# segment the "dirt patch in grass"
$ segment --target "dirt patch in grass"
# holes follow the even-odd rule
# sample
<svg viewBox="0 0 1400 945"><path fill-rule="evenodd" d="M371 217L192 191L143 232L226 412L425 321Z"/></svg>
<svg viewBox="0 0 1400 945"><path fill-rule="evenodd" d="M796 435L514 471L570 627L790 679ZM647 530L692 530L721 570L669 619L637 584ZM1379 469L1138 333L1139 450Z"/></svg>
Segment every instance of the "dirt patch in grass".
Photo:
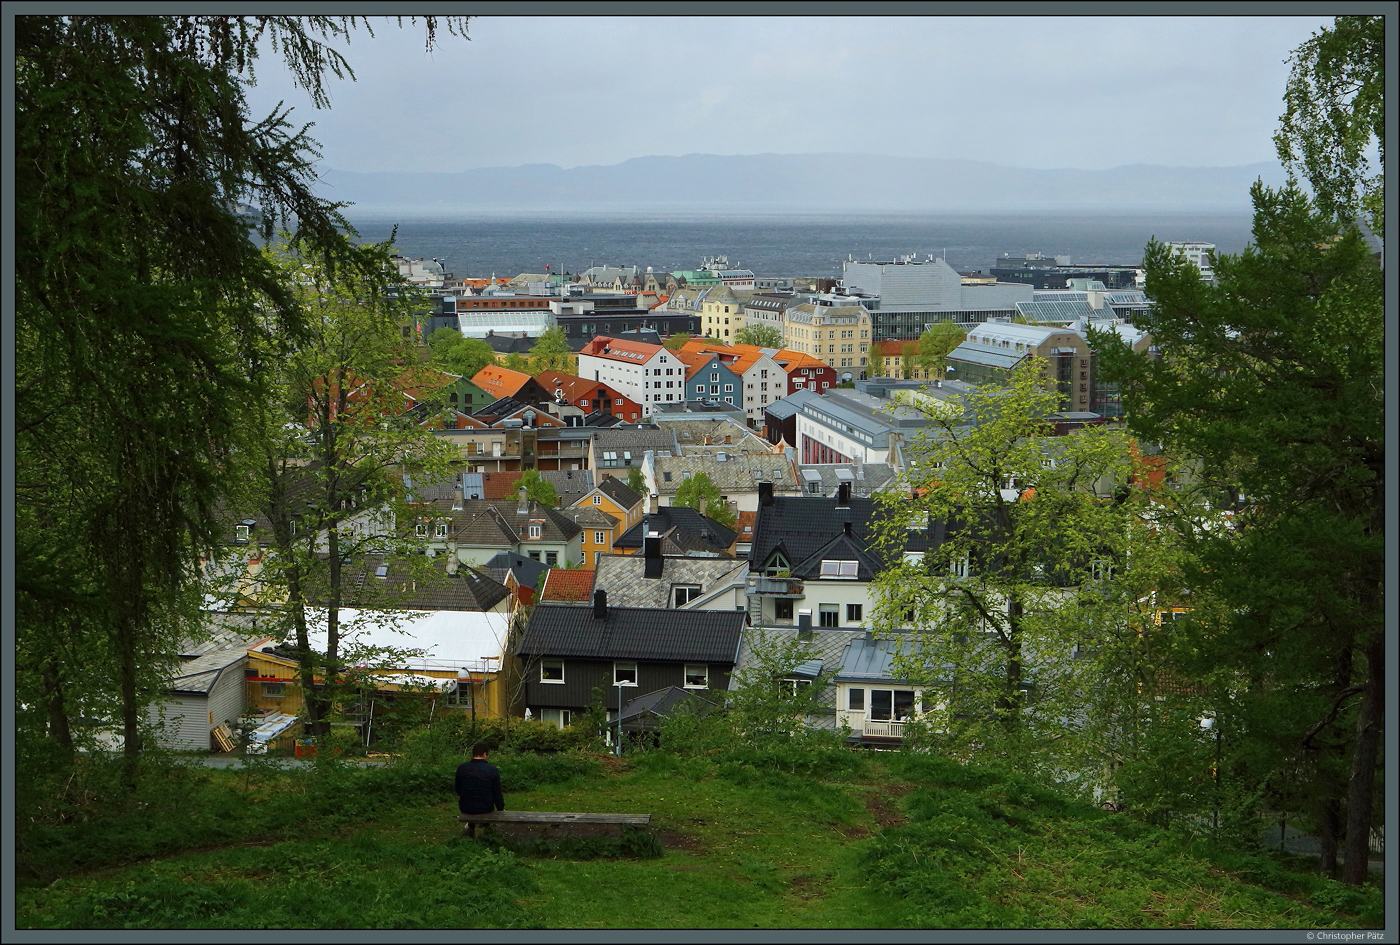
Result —
<svg viewBox="0 0 1400 945"><path fill-rule="evenodd" d="M876 787L866 798L866 807L881 829L900 826L908 822L908 818L898 809L898 802L900 798L911 791L914 786L906 784L890 784Z"/></svg>
<svg viewBox="0 0 1400 945"><path fill-rule="evenodd" d="M797 875L788 880L789 894L798 899L806 901L823 898L826 894L825 889L827 878L809 875Z"/></svg>
<svg viewBox="0 0 1400 945"><path fill-rule="evenodd" d="M677 850L689 852L703 852L705 848L702 842L695 836L674 831L658 831L657 835L666 850Z"/></svg>

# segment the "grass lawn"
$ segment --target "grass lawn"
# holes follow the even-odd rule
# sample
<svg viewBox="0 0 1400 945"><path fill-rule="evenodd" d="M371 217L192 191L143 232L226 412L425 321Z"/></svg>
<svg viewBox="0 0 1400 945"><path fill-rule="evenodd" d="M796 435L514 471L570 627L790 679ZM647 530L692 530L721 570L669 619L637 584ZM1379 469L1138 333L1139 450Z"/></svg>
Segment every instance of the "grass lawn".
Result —
<svg viewBox="0 0 1400 945"><path fill-rule="evenodd" d="M168 850L138 858L103 850L108 863L53 873L63 851L50 847L47 873L23 880L15 903L20 928L902 928L1312 928L1379 925L1382 915L1379 890L1354 890L1310 876L1271 856L1213 854L1123 816L1077 805L1011 777L926 758L864 756L827 779L755 764L688 759L657 753L628 759L500 757L510 809L650 813L661 855L618 856L613 828L501 826L475 840L463 837L450 790L450 765L363 770L350 767L300 776L199 772L185 789L239 821L214 842L199 843L199 830L172 826ZM91 845L94 833L45 833L46 843ZM164 829L171 816L151 819L147 831Z"/></svg>

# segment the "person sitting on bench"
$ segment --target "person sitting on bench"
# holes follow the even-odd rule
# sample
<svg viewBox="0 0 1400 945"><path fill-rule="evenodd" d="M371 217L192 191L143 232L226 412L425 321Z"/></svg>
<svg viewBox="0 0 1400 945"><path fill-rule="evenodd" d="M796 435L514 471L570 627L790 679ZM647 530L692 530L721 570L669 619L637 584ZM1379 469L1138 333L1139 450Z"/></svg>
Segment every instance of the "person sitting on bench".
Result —
<svg viewBox="0 0 1400 945"><path fill-rule="evenodd" d="M459 800L459 811L463 814L484 814L496 810L505 811L499 770L487 761L488 745L479 742L472 748L472 760L461 764L456 770L455 785Z"/></svg>

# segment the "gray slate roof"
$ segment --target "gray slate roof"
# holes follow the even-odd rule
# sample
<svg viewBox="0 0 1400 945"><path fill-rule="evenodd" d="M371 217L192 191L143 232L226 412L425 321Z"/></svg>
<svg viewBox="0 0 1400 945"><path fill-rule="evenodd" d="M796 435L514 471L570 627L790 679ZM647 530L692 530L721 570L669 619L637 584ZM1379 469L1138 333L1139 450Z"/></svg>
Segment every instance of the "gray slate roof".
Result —
<svg viewBox="0 0 1400 945"><path fill-rule="evenodd" d="M447 572L447 558L425 559L433 561L432 576L415 575L404 560L386 560L381 556L366 556L360 561L346 565L343 577L344 592L342 606L355 608L434 611L441 610L486 612L508 596L507 587L467 565L458 564L455 574Z"/></svg>
<svg viewBox="0 0 1400 945"><path fill-rule="evenodd" d="M841 482L850 482L854 496L870 496L893 482L898 474L889 463L848 464L812 464L799 466L799 476L804 493L810 493L809 484L814 481L807 473L813 472L817 475L818 495L835 496Z"/></svg>
<svg viewBox="0 0 1400 945"><path fill-rule="evenodd" d="M515 579L519 584L533 589L538 587L540 581L549 570L550 566L525 555L502 550L482 565L483 570L501 575L499 580L503 581L507 572L514 572Z"/></svg>
<svg viewBox="0 0 1400 945"><path fill-rule="evenodd" d="M645 577L646 559L641 555L602 555L596 564L593 588L607 591L609 603L621 606L670 608L673 600L672 588L677 585L700 585L701 597L682 609L687 609L710 598L716 591L747 586L748 565L746 561L729 558L704 558L688 556L662 556L662 574L654 579Z"/></svg>
<svg viewBox="0 0 1400 945"><path fill-rule="evenodd" d="M663 554L691 554L727 556L736 536L736 532L701 514L698 510L680 506L660 507L655 513L649 513L614 541L614 548L642 548L644 538L649 531L658 531L663 539Z"/></svg>
<svg viewBox="0 0 1400 945"><path fill-rule="evenodd" d="M847 645L854 639L861 637L864 631L857 629L830 629L812 628L812 639L806 646L808 661L796 667L790 675L815 676L814 663L820 662L820 670L832 674L838 670ZM731 691L742 686L744 674L756 664L756 651L776 647L797 639L798 627L752 627L744 632L738 660L731 678ZM835 729L835 688L828 685L818 697L823 707L820 714L809 716L807 723L829 729Z"/></svg>
<svg viewBox="0 0 1400 945"><path fill-rule="evenodd" d="M637 697L627 703L619 714L619 719L625 729L631 730L633 726L628 723L641 723L644 716L667 717L678 704L688 703L699 708L718 708L717 704L701 697L695 691L672 686ZM637 727L651 727L643 724Z"/></svg>
<svg viewBox="0 0 1400 945"><path fill-rule="evenodd" d="M696 611L614 607L609 605L606 618L596 618L592 605L541 603L535 605L515 654L523 659L544 656L733 664L747 614L741 611Z"/></svg>
<svg viewBox="0 0 1400 945"><path fill-rule="evenodd" d="M605 476L598 484L598 489L623 508L631 510L644 496L632 490L624 481L612 476Z"/></svg>
<svg viewBox="0 0 1400 945"><path fill-rule="evenodd" d="M674 494L689 476L703 471L723 494L738 492L756 492L760 481L774 481L776 491L795 490L797 485L794 463L781 453L764 452L747 454L726 454L725 461L721 462L716 455L692 455L654 458L657 490L662 494Z"/></svg>

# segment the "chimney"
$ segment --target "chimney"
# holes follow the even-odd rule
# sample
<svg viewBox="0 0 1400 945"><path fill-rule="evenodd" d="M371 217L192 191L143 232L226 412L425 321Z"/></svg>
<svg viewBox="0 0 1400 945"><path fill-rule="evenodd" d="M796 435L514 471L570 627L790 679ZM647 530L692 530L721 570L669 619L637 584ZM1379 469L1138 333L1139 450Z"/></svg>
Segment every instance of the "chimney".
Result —
<svg viewBox="0 0 1400 945"><path fill-rule="evenodd" d="M529 504L528 491L526 487L522 486L518 491L518 514L528 514L529 510Z"/></svg>
<svg viewBox="0 0 1400 945"><path fill-rule="evenodd" d="M462 510L464 505L464 489L459 485L454 491L454 495L452 508L455 512Z"/></svg>
<svg viewBox="0 0 1400 945"><path fill-rule="evenodd" d="M594 592L594 600L593 611L595 619L606 619L608 615L607 606L607 595L605 590L599 589Z"/></svg>
<svg viewBox="0 0 1400 945"><path fill-rule="evenodd" d="M774 500L774 483L771 481L761 481L759 484L759 504L764 507L772 505Z"/></svg>
<svg viewBox="0 0 1400 945"><path fill-rule="evenodd" d="M707 497L703 495L698 497L698 503L697 510L703 517L706 513L708 504Z"/></svg>
<svg viewBox="0 0 1400 945"><path fill-rule="evenodd" d="M644 576L649 579L659 579L662 575L664 563L661 550L662 540L660 534L654 531L646 531L644 539Z"/></svg>
<svg viewBox="0 0 1400 945"><path fill-rule="evenodd" d="M850 507L850 492L851 488L850 483L843 481L838 485L836 507L839 509L846 509Z"/></svg>
<svg viewBox="0 0 1400 945"><path fill-rule="evenodd" d="M659 513L659 497L657 493L654 492L650 494L648 506L648 514L654 515Z"/></svg>
<svg viewBox="0 0 1400 945"><path fill-rule="evenodd" d="M843 531L846 537L853 537L853 525L851 521L848 520L843 522Z"/></svg>

